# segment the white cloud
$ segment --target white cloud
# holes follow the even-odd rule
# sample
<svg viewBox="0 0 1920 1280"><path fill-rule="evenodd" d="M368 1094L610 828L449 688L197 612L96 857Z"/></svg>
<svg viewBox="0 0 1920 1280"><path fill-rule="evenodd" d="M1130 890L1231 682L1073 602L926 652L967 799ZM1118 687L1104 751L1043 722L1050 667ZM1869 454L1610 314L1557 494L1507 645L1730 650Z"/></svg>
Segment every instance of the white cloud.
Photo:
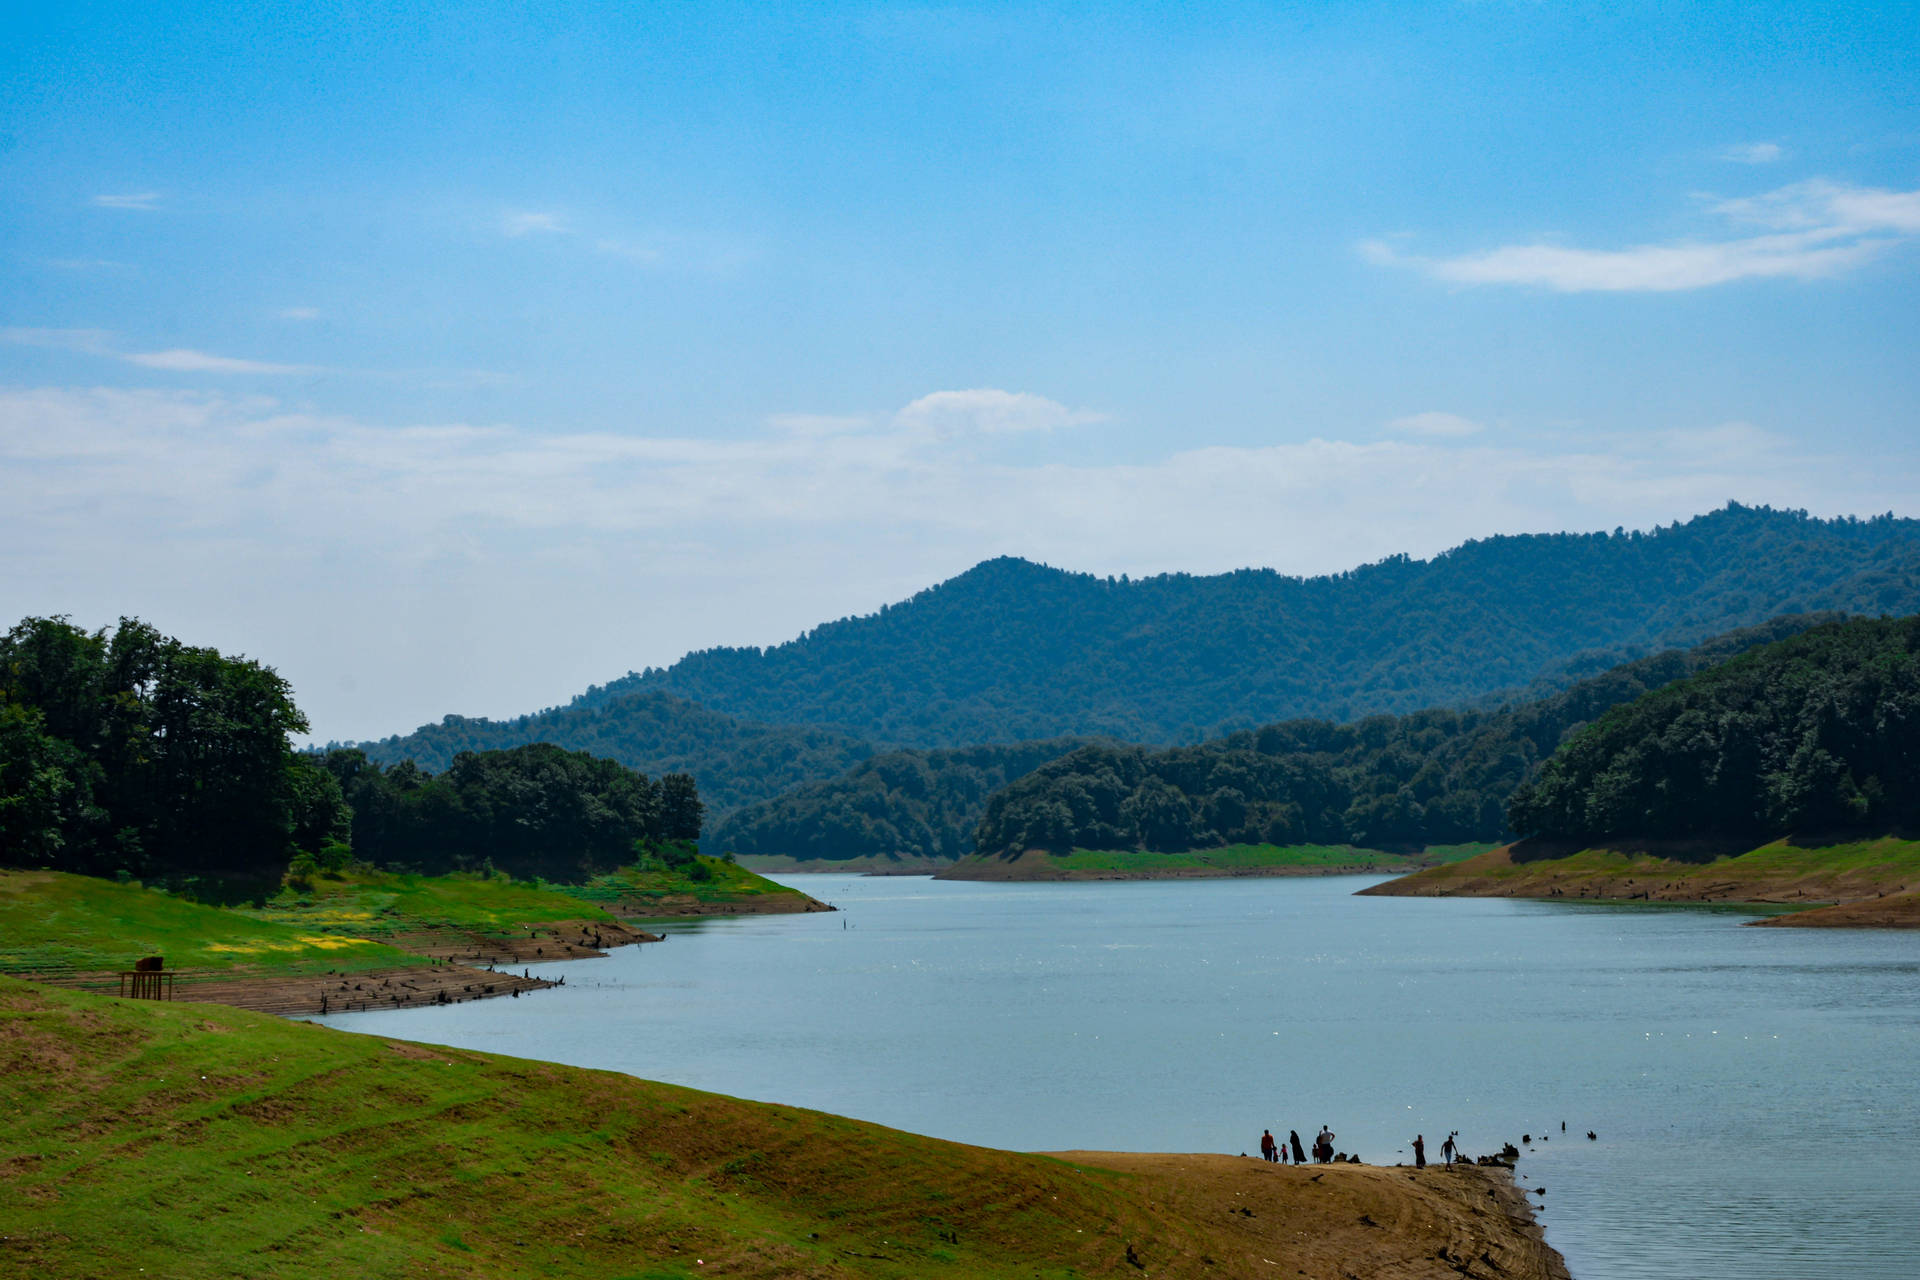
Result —
<svg viewBox="0 0 1920 1280"><path fill-rule="evenodd" d="M502 219L501 228L505 235L516 238L536 234L570 234L572 229L561 214L545 211L523 211L506 214Z"/></svg>
<svg viewBox="0 0 1920 1280"><path fill-rule="evenodd" d="M1652 526L1735 499L1829 512L1911 511L1920 476L1915 457L1890 452L1873 468L1801 451L1750 423L1708 423L1689 429L1492 446L1481 436L1192 448L1133 463L1020 463L975 454L967 440L898 428L894 415L797 416L748 439L718 440L603 432L545 433L507 425L435 423L393 427L287 409L268 398L185 392L0 388L0 592L18 612L70 612L91 625L138 612L179 635L260 655L288 673L322 736L370 736L460 712L504 715L551 703L595 680L709 644L777 642L832 616L874 608L995 554L1017 554L1095 573L1214 572L1252 564L1315 574L1405 551L1423 556L1495 532Z"/></svg>
<svg viewBox="0 0 1920 1280"><path fill-rule="evenodd" d="M311 321L319 319L322 313L318 308L307 306L296 306L279 309L275 314L280 319L290 321Z"/></svg>
<svg viewBox="0 0 1920 1280"><path fill-rule="evenodd" d="M196 372L230 374L268 374L277 375L311 373L318 370L313 366L264 362L221 356L195 350L178 348L151 352L127 353L119 357L125 361L146 368L176 372Z"/></svg>
<svg viewBox="0 0 1920 1280"><path fill-rule="evenodd" d="M1397 433L1440 438L1460 438L1479 433L1484 429L1483 424L1453 413L1438 411L1429 411L1393 419L1388 426Z"/></svg>
<svg viewBox="0 0 1920 1280"><path fill-rule="evenodd" d="M147 352L125 352L115 348L113 333L104 330L13 327L0 330L0 342L64 350L116 359L145 368L171 372L273 375L299 374L320 372L316 366L265 362L216 355L196 350L179 348Z"/></svg>
<svg viewBox="0 0 1920 1280"><path fill-rule="evenodd" d="M1573 248L1543 243L1509 246L1443 259L1406 254L1385 240L1367 240L1359 246L1363 258L1378 265L1408 267L1440 280L1476 285L1499 284L1540 286L1563 292L1664 292L1688 290L1751 279L1822 279L1855 269L1903 238L1920 233L1920 193L1846 186L1814 179L1753 197L1717 202L1710 211L1726 219L1768 228L1770 233L1715 240L1640 245L1614 250Z"/></svg>
<svg viewBox="0 0 1920 1280"><path fill-rule="evenodd" d="M934 392L916 399L897 412L896 419L903 425L944 436L976 432L991 434L1048 430L1103 421L1105 416L1096 412L1073 409L1045 397L1030 393L983 389Z"/></svg>
<svg viewBox="0 0 1920 1280"><path fill-rule="evenodd" d="M159 192L148 191L146 192L119 194L102 194L92 197L90 203L97 207L126 210L151 211L157 209L162 196Z"/></svg>
<svg viewBox="0 0 1920 1280"><path fill-rule="evenodd" d="M1778 144L1770 141L1761 141L1728 146L1718 153L1718 158L1729 162L1750 165L1761 165L1775 163L1784 157L1784 151Z"/></svg>

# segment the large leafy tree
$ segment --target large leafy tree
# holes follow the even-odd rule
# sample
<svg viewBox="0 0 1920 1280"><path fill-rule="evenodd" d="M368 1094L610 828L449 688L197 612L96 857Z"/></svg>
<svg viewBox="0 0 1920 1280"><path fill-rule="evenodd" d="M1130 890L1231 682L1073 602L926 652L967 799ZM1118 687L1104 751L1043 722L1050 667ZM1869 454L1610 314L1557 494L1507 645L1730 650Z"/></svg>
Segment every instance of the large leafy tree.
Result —
<svg viewBox="0 0 1920 1280"><path fill-rule="evenodd" d="M122 619L115 628L88 632L64 618L33 617L16 624L0 642L0 822L9 858L75 870L169 876L278 877L294 850L343 828L344 804L291 749L290 736L308 727L278 673L255 661L185 644L136 619Z"/></svg>

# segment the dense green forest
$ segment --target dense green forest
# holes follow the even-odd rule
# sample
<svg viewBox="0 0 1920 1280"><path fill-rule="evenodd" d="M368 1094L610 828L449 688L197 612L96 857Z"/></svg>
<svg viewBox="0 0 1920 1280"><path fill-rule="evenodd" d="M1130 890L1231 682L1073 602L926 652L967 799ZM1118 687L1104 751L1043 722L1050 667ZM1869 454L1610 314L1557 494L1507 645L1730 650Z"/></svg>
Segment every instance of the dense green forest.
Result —
<svg viewBox="0 0 1920 1280"><path fill-rule="evenodd" d="M1749 843L1788 834L1857 829L1890 830L1920 825L1920 617L1833 623L1758 650L1613 710L1567 742L1533 781L1519 789L1508 810L1515 831L1564 839L1734 837Z"/></svg>
<svg viewBox="0 0 1920 1280"><path fill-rule="evenodd" d="M1083 739L1062 738L1036 742L928 751L904 750L877 755L836 778L805 784L774 798L741 808L715 825L706 843L709 848L744 855L782 855L802 859L837 860L873 856L952 860L974 851L974 832L991 793L1044 764L1088 743Z"/></svg>
<svg viewBox="0 0 1920 1280"><path fill-rule="evenodd" d="M430 872L491 865L520 876L575 880L631 861L641 849L685 861L701 831L703 806L692 778L682 773L653 781L614 762L546 745L456 755L443 773L430 774L407 762L385 771L357 751L296 754L289 737L308 728L283 678L258 662L184 644L133 618L91 633L62 618L27 618L0 638L0 863L216 886L275 883L287 872L343 866L349 858Z"/></svg>
<svg viewBox="0 0 1920 1280"><path fill-rule="evenodd" d="M370 759L390 766L409 759L425 770L444 771L462 751L496 750L541 741L610 759L649 774L690 773L697 779L704 801L720 814L813 780L833 777L874 754L873 745L847 735L825 730L747 723L657 691L584 701L507 721L451 716L412 733L358 745Z"/></svg>
<svg viewBox="0 0 1920 1280"><path fill-rule="evenodd" d="M1585 651L1606 651L1615 662L1789 613L1831 610L1872 615L1920 611L1920 521L1893 518L1818 520L1801 513L1735 506L1656 531L1498 537L1468 543L1426 562L1398 556L1348 573L1305 579L1252 570L1208 577L1173 575L1130 581L1063 572L1018 560L993 560L876 615L830 623L779 647L713 649L587 692L574 706L595 707L641 690L670 692L718 712L767 724L819 726L888 746L941 747L1083 735L1153 743L1189 742L1287 718L1308 716L1338 720L1454 704L1524 685Z"/></svg>
<svg viewBox="0 0 1920 1280"><path fill-rule="evenodd" d="M386 769L357 749L333 749L320 759L351 808L352 854L378 866L434 873L490 867L520 877L575 882L632 862L639 851L651 851L673 862L688 862L701 831L703 806L691 776L671 773L656 782L615 762L544 743L499 751L459 753L443 773L428 773L408 760Z"/></svg>
<svg viewBox="0 0 1920 1280"><path fill-rule="evenodd" d="M1751 649L1833 620L1830 615L1783 618L1687 649L1664 652L1614 668L1548 697L1490 710L1431 709L1400 717L1380 715L1345 724L1319 720L1286 721L1193 747L1086 746L1042 767L990 797L975 840L981 853L998 854L1036 848L1144 849L1163 853L1236 844L1353 844L1390 850L1498 839L1506 832L1506 802L1570 734L1615 707Z"/></svg>
<svg viewBox="0 0 1920 1280"><path fill-rule="evenodd" d="M349 813L333 777L293 752L288 736L308 728L283 679L268 666L180 642L135 619L121 619L116 628L89 632L61 618L26 618L0 639L0 856L10 863L101 875L278 879L295 853L313 852L346 835Z"/></svg>

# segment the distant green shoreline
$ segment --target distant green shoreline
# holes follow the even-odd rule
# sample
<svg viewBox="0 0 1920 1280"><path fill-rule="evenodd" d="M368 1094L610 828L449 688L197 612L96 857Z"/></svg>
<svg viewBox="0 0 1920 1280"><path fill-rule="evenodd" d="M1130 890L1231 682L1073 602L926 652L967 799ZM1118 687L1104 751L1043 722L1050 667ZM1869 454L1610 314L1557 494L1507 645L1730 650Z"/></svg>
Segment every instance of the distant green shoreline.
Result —
<svg viewBox="0 0 1920 1280"><path fill-rule="evenodd" d="M972 855L936 873L938 879L1027 881L1041 880L1216 878L1243 876L1382 872L1397 873L1468 859L1496 847L1491 842L1429 847L1413 853L1398 853L1349 845L1299 845L1243 844L1166 853L1137 850L1094 850L1077 848L1062 855L1033 848L1013 857Z"/></svg>

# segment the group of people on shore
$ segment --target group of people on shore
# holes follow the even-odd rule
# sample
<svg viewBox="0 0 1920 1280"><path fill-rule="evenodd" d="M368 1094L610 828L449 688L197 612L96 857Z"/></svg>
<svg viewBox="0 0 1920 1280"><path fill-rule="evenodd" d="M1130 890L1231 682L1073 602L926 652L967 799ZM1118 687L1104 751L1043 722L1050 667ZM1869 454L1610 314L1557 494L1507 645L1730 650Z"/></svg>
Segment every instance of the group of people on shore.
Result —
<svg viewBox="0 0 1920 1280"><path fill-rule="evenodd" d="M1293 1163L1301 1166L1309 1161L1298 1132L1290 1130L1287 1140L1277 1140L1270 1130L1264 1130L1259 1142L1263 1160L1272 1163ZM1321 1164L1334 1163L1336 1156L1334 1145L1335 1135L1328 1125L1324 1124L1312 1147L1313 1162ZM1442 1155L1450 1167L1460 1155L1457 1143L1457 1133L1450 1133L1442 1144ZM1424 1168L1426 1164L1424 1135L1416 1135L1412 1142L1416 1168Z"/></svg>
<svg viewBox="0 0 1920 1280"><path fill-rule="evenodd" d="M1291 1163L1302 1165L1309 1161L1301 1138L1297 1131L1290 1130L1286 1141L1276 1140L1271 1130L1263 1131L1260 1146L1263 1160L1272 1163ZM1325 1124L1316 1138L1312 1150L1313 1161L1323 1164L1330 1163L1334 1160L1334 1133Z"/></svg>

